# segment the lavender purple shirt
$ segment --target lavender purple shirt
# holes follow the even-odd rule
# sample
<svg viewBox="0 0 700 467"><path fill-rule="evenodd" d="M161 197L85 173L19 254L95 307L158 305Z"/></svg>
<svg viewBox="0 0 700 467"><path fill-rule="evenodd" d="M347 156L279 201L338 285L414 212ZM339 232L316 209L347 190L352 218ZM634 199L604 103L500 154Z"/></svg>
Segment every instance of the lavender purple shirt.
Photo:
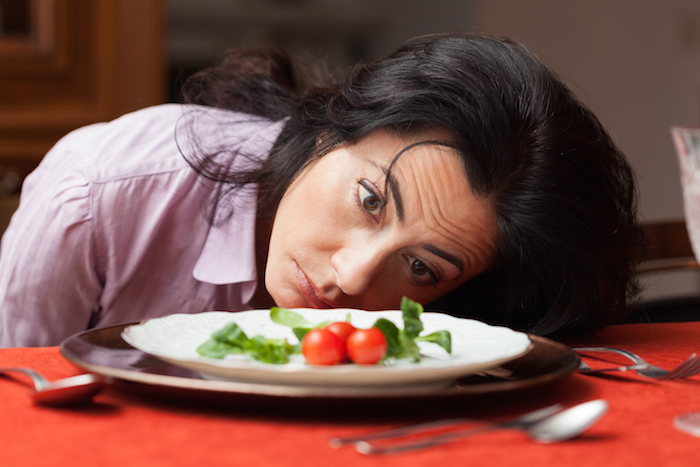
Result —
<svg viewBox="0 0 700 467"><path fill-rule="evenodd" d="M197 142L209 148L231 149L248 156L265 158L284 123L208 108L170 104L143 109L107 123L94 124L72 132L57 143L23 184L20 205L0 243L0 347L46 346L59 344L64 338L93 326L104 326L171 314L219 310L237 311L248 308L257 284L254 248L255 187L249 187L227 199L234 208L233 215L215 228L201 215L213 186L190 167L180 152L193 150L195 141L179 126L183 119L195 115ZM234 169L248 163L248 158L220 156Z"/></svg>

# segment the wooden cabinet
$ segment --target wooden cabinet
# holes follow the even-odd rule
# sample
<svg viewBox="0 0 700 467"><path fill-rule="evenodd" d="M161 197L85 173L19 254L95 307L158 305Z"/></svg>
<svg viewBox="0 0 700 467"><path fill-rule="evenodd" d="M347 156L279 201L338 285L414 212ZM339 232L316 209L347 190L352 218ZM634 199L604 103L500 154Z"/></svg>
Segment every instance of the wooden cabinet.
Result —
<svg viewBox="0 0 700 467"><path fill-rule="evenodd" d="M0 169L11 167L22 172L30 171L58 139L71 130L90 123L112 119L128 111L163 102L166 94L165 21L165 0L0 0L0 24L5 26L0 32Z"/></svg>

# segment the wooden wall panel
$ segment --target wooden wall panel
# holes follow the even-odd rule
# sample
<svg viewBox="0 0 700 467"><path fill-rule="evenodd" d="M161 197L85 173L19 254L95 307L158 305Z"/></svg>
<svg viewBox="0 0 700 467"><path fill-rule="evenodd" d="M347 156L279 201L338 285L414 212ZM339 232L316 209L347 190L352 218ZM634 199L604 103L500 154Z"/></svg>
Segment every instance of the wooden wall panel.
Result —
<svg viewBox="0 0 700 467"><path fill-rule="evenodd" d="M32 34L27 38L0 37L0 165L34 166L57 139L73 129L93 122L109 120L129 111L163 102L166 94L165 57L165 0L30 0L32 8Z"/></svg>

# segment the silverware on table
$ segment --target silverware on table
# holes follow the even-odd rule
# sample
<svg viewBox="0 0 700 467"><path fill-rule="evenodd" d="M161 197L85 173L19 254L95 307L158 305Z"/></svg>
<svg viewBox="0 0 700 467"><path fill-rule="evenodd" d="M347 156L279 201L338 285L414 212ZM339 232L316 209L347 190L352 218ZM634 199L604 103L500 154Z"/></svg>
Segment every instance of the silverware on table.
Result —
<svg viewBox="0 0 700 467"><path fill-rule="evenodd" d="M700 412L694 411L696 412L689 412L680 414L673 418L674 427L680 431L691 435L696 437L700 437Z"/></svg>
<svg viewBox="0 0 700 467"><path fill-rule="evenodd" d="M479 423L475 420L465 419L451 419L419 424L343 438L333 438L330 442L331 446L337 448L347 444L354 444L357 451L364 454L383 454L403 452L442 445L470 436L497 429L518 429L526 432L531 439L544 443L550 443L567 440L579 435L595 423L607 411L608 403L602 400L594 400L563 410L561 405L557 404L534 411L504 422L483 424L466 428L459 428L455 431L434 433L437 429L468 424Z"/></svg>
<svg viewBox="0 0 700 467"><path fill-rule="evenodd" d="M421 433L426 433L440 429L472 423L478 423L479 421L474 419L460 418L454 419L446 419L422 423L384 430L371 432L349 437L335 437L330 440L330 445L335 448L361 441L368 441L398 438ZM529 423L541 420L562 410L563 406L560 404L555 404L523 415L509 421L499 424L500 427L516 426L522 423ZM486 426L476 427L482 431ZM491 427L496 428L492 424Z"/></svg>
<svg viewBox="0 0 700 467"><path fill-rule="evenodd" d="M34 389L32 396L36 403L48 405L68 405L82 403L88 401L103 388L107 380L101 376L94 374L88 373L52 381L50 381L33 369L24 367L13 367L11 368L0 368L0 373L15 372L26 374L31 378L34 385Z"/></svg>
<svg viewBox="0 0 700 467"><path fill-rule="evenodd" d="M591 352L610 352L619 354L631 360L634 364L640 368L625 367L620 371L635 370L639 375L659 380L682 378L686 378L694 375L700 372L700 358L694 353L683 362L675 368L671 370L666 370L650 364L639 356L629 351L622 349L606 347L575 347L572 349L580 353ZM590 371L578 369L583 373L593 373L593 370ZM616 370L606 370L610 372Z"/></svg>
<svg viewBox="0 0 700 467"><path fill-rule="evenodd" d="M581 362L578 368L579 373L587 374L607 372L616 372L629 371L643 369L648 368L648 365L627 365L599 368L592 369L589 365L582 361Z"/></svg>

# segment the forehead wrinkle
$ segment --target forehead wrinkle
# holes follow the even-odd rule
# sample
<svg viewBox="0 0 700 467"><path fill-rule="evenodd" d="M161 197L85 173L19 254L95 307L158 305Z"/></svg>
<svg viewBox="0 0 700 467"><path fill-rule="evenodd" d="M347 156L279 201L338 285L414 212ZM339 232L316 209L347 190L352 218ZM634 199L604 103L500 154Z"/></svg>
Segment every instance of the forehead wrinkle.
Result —
<svg viewBox="0 0 700 467"><path fill-rule="evenodd" d="M469 219L466 225L461 226L456 222L457 218L452 219L444 215L438 202L434 209L440 214L440 218L433 215L436 226L440 228L443 236L450 239L463 247L467 261L466 270L471 270L474 264L480 258L490 261L493 255L495 248L495 240L496 232L492 235L483 233L492 231L492 227L488 217L490 211L485 213L479 209L472 211L476 216L476 218ZM441 223L438 219L442 219L445 224ZM489 202L482 198L481 201ZM482 217L486 215L486 220Z"/></svg>
<svg viewBox="0 0 700 467"><path fill-rule="evenodd" d="M471 271L475 262L478 264L478 259L482 258L490 261L493 255L493 251L494 243L489 240L492 236L479 236L477 232L482 232L489 229L485 227L479 228L479 224L469 224L466 229L448 221L449 225L455 229L460 229L464 235L452 234L450 228L443 228L443 235L462 246L466 259L466 265L465 270Z"/></svg>
<svg viewBox="0 0 700 467"><path fill-rule="evenodd" d="M441 201L442 197L437 195L437 187L445 185L447 180L434 179L431 174L412 170L405 173L401 171L405 179L410 172L414 184L421 187L422 194L418 197L421 201L420 210L422 217L429 229L460 246L461 253L465 255L466 262L462 263L464 268L460 273L464 271L472 271L479 258L491 259L494 243L491 235L483 236L483 232L491 230L489 219L490 209L485 212L477 205L471 212L475 218L470 215L466 219L461 216L450 215L449 206L453 206L455 201L448 196L447 203L448 211L446 212ZM473 197L480 205L484 202L488 203L488 199L479 197L472 192ZM427 176L431 178L419 183L419 176ZM466 224L460 224L460 220L466 221ZM464 182L468 184L465 176ZM427 249L432 253L436 252ZM485 242L480 241L485 238ZM437 255L449 260L441 255Z"/></svg>
<svg viewBox="0 0 700 467"><path fill-rule="evenodd" d="M402 156L408 151L420 146L429 146L431 145L446 148L456 149L454 145L448 141L438 140L423 140L412 143L406 146L397 153L386 168L373 161L369 161L385 173L386 179L385 198L390 199L388 193L390 192L394 200L397 217L400 223L404 223L404 207L400 189L400 184L394 176L392 172L394 167Z"/></svg>
<svg viewBox="0 0 700 467"><path fill-rule="evenodd" d="M490 262L492 255L492 242L481 243L480 239L484 237L478 235L478 232L487 229L480 229L478 224L469 223L465 226L452 221L449 217L444 215L438 206L432 210L430 217L432 218L430 229L444 238L458 246L459 256L463 256L464 261L450 254L448 258L443 250L437 251L430 248L426 248L426 244L420 245L426 250L454 264L459 270L461 276L467 272L470 276L482 271L475 271L474 268L479 264L480 258ZM450 260L456 258L458 262ZM427 215L424 219L428 220Z"/></svg>

